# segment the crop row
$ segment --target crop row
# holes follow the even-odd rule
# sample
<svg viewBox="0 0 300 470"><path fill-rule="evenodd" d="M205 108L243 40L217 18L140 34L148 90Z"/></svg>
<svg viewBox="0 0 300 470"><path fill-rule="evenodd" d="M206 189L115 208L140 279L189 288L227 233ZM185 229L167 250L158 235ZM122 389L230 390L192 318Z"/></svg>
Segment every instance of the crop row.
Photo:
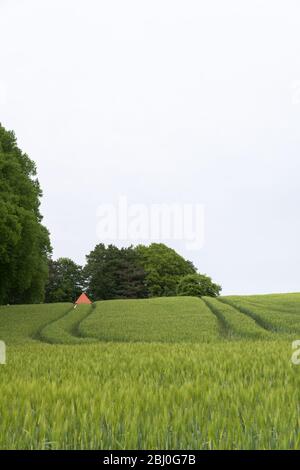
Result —
<svg viewBox="0 0 300 470"><path fill-rule="evenodd" d="M300 334L300 313L286 311L284 307L280 309L278 304L275 302L274 309L271 303L262 304L264 303L257 303L242 297L236 297L232 296L221 299L228 304L236 308L253 319L267 329L271 331L283 334Z"/></svg>
<svg viewBox="0 0 300 470"><path fill-rule="evenodd" d="M57 320L68 312L73 305L69 303L59 303L58 304L28 305L5 306L0 308L0 340L5 341L7 345L14 344L18 344L28 342L38 339L40 331L49 323Z"/></svg>
<svg viewBox="0 0 300 470"><path fill-rule="evenodd" d="M91 338L86 338L80 337L79 326L82 321L93 311L93 306L87 305L78 305L77 308L71 308L69 312L65 315L57 320L45 326L45 328L40 332L39 336L39 340L54 344L75 344L96 341Z"/></svg>
<svg viewBox="0 0 300 470"><path fill-rule="evenodd" d="M230 305L213 298L205 297L204 299L209 307L215 314L223 326L223 335L229 339L243 338L244 337L255 339L269 339L274 336L268 331L264 329L251 318Z"/></svg>

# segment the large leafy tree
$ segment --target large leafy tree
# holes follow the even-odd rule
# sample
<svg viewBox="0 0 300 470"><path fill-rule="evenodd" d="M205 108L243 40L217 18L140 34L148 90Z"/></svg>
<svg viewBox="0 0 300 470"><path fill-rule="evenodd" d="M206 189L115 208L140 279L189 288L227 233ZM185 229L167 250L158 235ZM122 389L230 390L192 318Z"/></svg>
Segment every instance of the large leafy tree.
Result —
<svg viewBox="0 0 300 470"><path fill-rule="evenodd" d="M149 295L150 296L176 296L178 283L183 276L196 273L196 269L192 262L186 260L174 250L161 243L153 243L148 246L140 245L135 248L139 256L141 264L146 272L146 279Z"/></svg>
<svg viewBox="0 0 300 470"><path fill-rule="evenodd" d="M48 276L48 260L51 250L48 230L42 225L42 217L39 209L42 192L36 176L36 168L34 162L18 148L14 133L6 130L0 124L0 267L0 303L33 303L43 301L45 284Z"/></svg>
<svg viewBox="0 0 300 470"><path fill-rule="evenodd" d="M85 281L82 268L69 258L60 258L54 262L51 258L49 261L49 278L46 287L45 301L50 303L55 302L74 302L79 296L85 288Z"/></svg>
<svg viewBox="0 0 300 470"><path fill-rule="evenodd" d="M135 250L131 247L120 249L113 245L106 246L103 244L98 244L95 248L87 257L87 263L84 271L86 275L88 284L88 294L95 300L105 299L140 298L147 297L147 289L145 281L145 272L140 263L139 257Z"/></svg>
<svg viewBox="0 0 300 470"><path fill-rule="evenodd" d="M116 266L117 290L116 288L117 298L143 298L148 297L148 292L146 284L146 274L140 262L139 256L133 248L129 247L130 248L123 248L119 251L120 257Z"/></svg>

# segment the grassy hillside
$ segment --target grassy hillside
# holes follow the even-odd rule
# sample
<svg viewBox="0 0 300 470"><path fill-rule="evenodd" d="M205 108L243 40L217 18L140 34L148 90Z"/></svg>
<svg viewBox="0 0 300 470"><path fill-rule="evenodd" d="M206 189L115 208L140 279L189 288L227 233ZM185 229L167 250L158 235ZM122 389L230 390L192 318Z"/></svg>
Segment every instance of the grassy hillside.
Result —
<svg viewBox="0 0 300 470"><path fill-rule="evenodd" d="M187 298L161 298L142 300L126 300L98 302L93 313L82 322L79 329L82 335L88 337L97 337L100 341L151 342L208 342L215 341L218 337L219 332L217 319L201 299L185 297Z"/></svg>
<svg viewBox="0 0 300 470"><path fill-rule="evenodd" d="M223 327L223 336L228 339L237 339L241 338L254 339L269 339L273 336L271 332L264 328L251 317L244 314L240 310L235 308L231 304L220 302L220 300L213 298L205 297L204 300L206 304L216 316Z"/></svg>
<svg viewBox="0 0 300 470"><path fill-rule="evenodd" d="M61 317L57 320L50 323L40 330L39 339L42 341L54 344L78 344L82 343L93 342L93 338L86 338L80 337L79 326L84 319L94 311L96 305L78 305L75 310L73 306L63 317Z"/></svg>
<svg viewBox="0 0 300 470"><path fill-rule="evenodd" d="M97 302L94 307L81 306L74 310L70 304L0 307L0 339L7 342L7 364L0 367L0 448L35 449L61 448L66 449L132 449L136 448L163 449L256 449L300 448L299 426L300 368L291 364L291 341L299 338L300 294L287 295L228 297L218 299L170 298L133 301L117 301Z"/></svg>
<svg viewBox="0 0 300 470"><path fill-rule="evenodd" d="M73 306L69 303L61 303L59 304L32 305L0 306L0 339L6 342L7 345L27 342L39 339L39 333L45 326L61 317L71 310Z"/></svg>
<svg viewBox="0 0 300 470"><path fill-rule="evenodd" d="M223 298L223 302L225 302L241 312L243 314L253 319L264 328L272 332L292 334L300 334L300 294L288 294L286 295L252 296L243 297L235 296L227 297Z"/></svg>

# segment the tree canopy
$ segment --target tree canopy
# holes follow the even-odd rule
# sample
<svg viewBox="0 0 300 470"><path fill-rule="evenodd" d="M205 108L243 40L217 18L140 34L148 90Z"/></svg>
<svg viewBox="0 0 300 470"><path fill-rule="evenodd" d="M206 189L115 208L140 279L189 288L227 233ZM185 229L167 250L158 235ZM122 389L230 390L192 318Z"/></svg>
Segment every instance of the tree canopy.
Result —
<svg viewBox="0 0 300 470"><path fill-rule="evenodd" d="M150 297L157 296L176 296L178 283L183 276L197 273L196 269L192 262L186 260L174 250L161 243L153 243L148 246L140 245L136 247L136 250L139 255L141 264L146 272L146 279L149 295Z"/></svg>
<svg viewBox="0 0 300 470"><path fill-rule="evenodd" d="M36 168L34 162L18 148L14 133L6 130L0 124L0 261L0 303L33 303L43 301L45 284L48 276L48 260L51 250L48 230L42 225L42 217L39 209L42 192L36 176Z"/></svg>
<svg viewBox="0 0 300 470"><path fill-rule="evenodd" d="M89 294L93 299L97 300L129 298L145 298L148 294L146 284L146 274L142 266L137 251L132 247L118 249L114 244L107 247L103 244L98 244L95 248L87 257L87 263L84 271L86 276Z"/></svg>
<svg viewBox="0 0 300 470"><path fill-rule="evenodd" d="M85 288L85 281L82 267L70 259L68 258L60 258L55 261L49 259L49 278L46 287L45 301L50 303L53 302L68 302L76 300Z"/></svg>
<svg viewBox="0 0 300 470"><path fill-rule="evenodd" d="M198 274L187 275L183 277L180 281L178 285L178 289L177 291L178 295L183 296L195 296L199 297L206 296L215 297L219 295L221 291L221 286L213 282L211 278L205 275L196 273Z"/></svg>

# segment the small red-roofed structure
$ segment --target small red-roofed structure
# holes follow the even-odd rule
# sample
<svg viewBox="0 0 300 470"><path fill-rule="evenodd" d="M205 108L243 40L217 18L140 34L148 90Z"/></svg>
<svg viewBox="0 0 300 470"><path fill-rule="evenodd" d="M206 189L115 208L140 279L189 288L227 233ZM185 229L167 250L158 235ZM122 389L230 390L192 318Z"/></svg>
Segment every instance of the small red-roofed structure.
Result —
<svg viewBox="0 0 300 470"><path fill-rule="evenodd" d="M82 293L79 297L75 303L75 305L82 304L92 304L92 302L85 293Z"/></svg>

